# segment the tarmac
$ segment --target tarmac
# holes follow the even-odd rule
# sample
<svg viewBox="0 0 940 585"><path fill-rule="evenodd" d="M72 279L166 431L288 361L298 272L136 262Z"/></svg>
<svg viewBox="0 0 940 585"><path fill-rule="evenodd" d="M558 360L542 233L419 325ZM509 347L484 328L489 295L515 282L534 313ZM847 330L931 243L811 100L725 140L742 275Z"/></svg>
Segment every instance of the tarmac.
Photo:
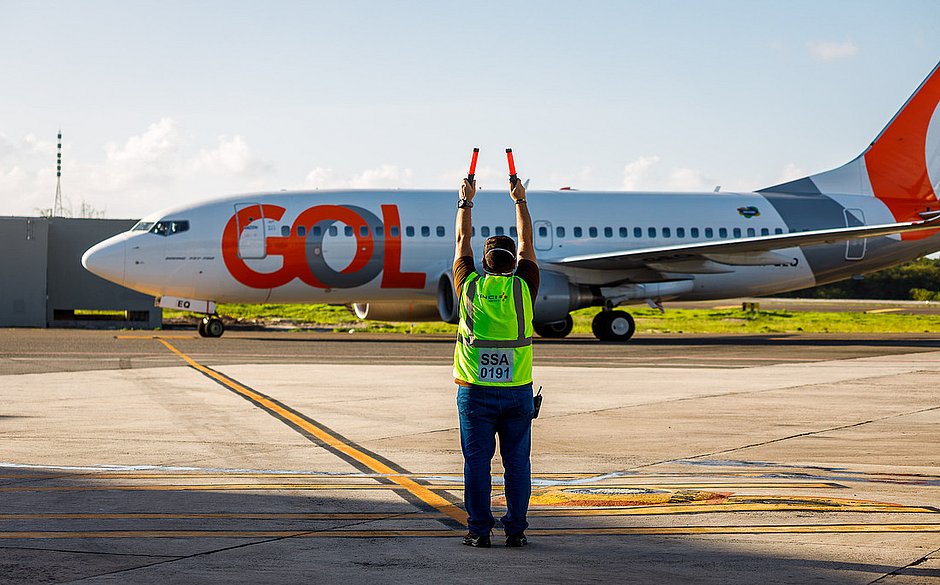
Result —
<svg viewBox="0 0 940 585"><path fill-rule="evenodd" d="M462 470L451 370L453 340L440 336L257 332L228 332L222 339L204 339L189 331L100 331L0 329L0 583L187 583L280 582L413 583L417 582L820 583L940 584L940 337L926 335L639 336L628 345L608 344L585 338L536 341L536 385L543 385L544 404L533 428L534 487L525 549L505 549L498 528L491 550L463 547ZM502 507L499 458L494 461L494 508Z"/></svg>

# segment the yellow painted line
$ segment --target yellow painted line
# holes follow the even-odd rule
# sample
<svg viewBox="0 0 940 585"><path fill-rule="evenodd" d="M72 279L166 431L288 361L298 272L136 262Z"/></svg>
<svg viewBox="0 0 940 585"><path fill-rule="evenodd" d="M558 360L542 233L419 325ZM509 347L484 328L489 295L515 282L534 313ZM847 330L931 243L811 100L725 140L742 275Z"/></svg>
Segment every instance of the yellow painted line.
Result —
<svg viewBox="0 0 940 585"><path fill-rule="evenodd" d="M467 524L467 514L454 504L408 477L395 476L396 471L384 463L365 453L328 432L324 429L306 420L293 411L276 404L269 399L243 386L196 362L164 339L158 337L158 341L195 369L212 378L224 386L249 399L269 411L275 413L313 435L326 444L352 458L377 473L389 474L389 480L406 489L417 498L463 525Z"/></svg>
<svg viewBox="0 0 940 585"><path fill-rule="evenodd" d="M397 485L361 483L266 483L228 484L224 483L212 484L142 484L108 485L24 486L0 487L0 493L33 492L133 491L229 491L262 490L392 490L405 489L417 495L416 491L434 501L447 501L433 492L437 491L463 491L463 484L421 485L408 478L393 475L387 477ZM619 484L615 486L606 484L591 484L578 487L594 489L685 489L689 488L702 489L755 488L760 489L801 488L814 489L835 487L830 484L661 484ZM491 487L495 493L503 490L503 486L495 485ZM421 490L416 490L408 483L415 483ZM443 512L443 504L440 509L437 505L433 506Z"/></svg>
<svg viewBox="0 0 940 585"><path fill-rule="evenodd" d="M865 311L866 314L870 314L887 313L896 312L904 310L904 308L883 308L881 309L874 309Z"/></svg>
<svg viewBox="0 0 940 585"><path fill-rule="evenodd" d="M437 513L404 512L400 513L368 513L343 512L339 513L66 513L0 514L0 521L47 520L158 520L217 519L272 520L374 520L397 519L432 519L440 517Z"/></svg>
<svg viewBox="0 0 940 585"><path fill-rule="evenodd" d="M568 509L546 508L530 509L527 515L546 517L623 516L666 515L708 513L786 511L858 512L867 513L914 513L937 514L937 510L932 508L888 505L874 506L858 506L848 505L836 507L819 504L788 504L784 503L772 504L726 503L728 504L688 504L644 506L617 508L574 508Z"/></svg>
<svg viewBox="0 0 940 585"><path fill-rule="evenodd" d="M165 338L166 339L196 339L196 335L158 335L116 335L114 339L129 340L149 340Z"/></svg>
<svg viewBox="0 0 940 585"><path fill-rule="evenodd" d="M733 534L785 534L854 533L940 533L940 524L837 524L833 525L752 525L716 526L637 527L581 528L557 529L530 529L525 532L531 536L672 535ZM266 531L252 530L240 531L222 530L218 531L200 530L117 530L113 531L18 531L0 532L0 539L58 539L69 538L92 539L141 538L265 538L280 537L359 538L424 537L452 537L464 534L462 530L341 530L319 531Z"/></svg>

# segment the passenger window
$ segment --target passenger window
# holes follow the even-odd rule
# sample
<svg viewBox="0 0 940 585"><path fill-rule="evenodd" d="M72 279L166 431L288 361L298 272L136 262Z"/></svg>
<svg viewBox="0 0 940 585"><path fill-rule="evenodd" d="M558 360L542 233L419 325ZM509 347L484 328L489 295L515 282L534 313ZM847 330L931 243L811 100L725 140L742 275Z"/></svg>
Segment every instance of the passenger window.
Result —
<svg viewBox="0 0 940 585"><path fill-rule="evenodd" d="M558 226L556 229L556 236L560 238L566 237L565 236L566 231L564 227Z"/></svg>
<svg viewBox="0 0 940 585"><path fill-rule="evenodd" d="M671 229L668 227L663 227L662 230L662 236L665 238L671 237Z"/></svg>
<svg viewBox="0 0 940 585"><path fill-rule="evenodd" d="M337 236L338 234L338 230L337 226L333 225L328 229L328 234L331 236Z"/></svg>
<svg viewBox="0 0 940 585"><path fill-rule="evenodd" d="M514 237L514 238L518 236L517 228L515 227L510 227L509 234L510 232L510 236Z"/></svg>
<svg viewBox="0 0 940 585"><path fill-rule="evenodd" d="M361 226L360 229L360 236L364 237L368 236L368 227L366 226Z"/></svg>
<svg viewBox="0 0 940 585"><path fill-rule="evenodd" d="M490 235L490 229L488 226L485 226L481 227L481 236L487 239Z"/></svg>
<svg viewBox="0 0 940 585"><path fill-rule="evenodd" d="M642 238L642 228L638 227L635 227L633 231L634 233L634 237L637 238Z"/></svg>
<svg viewBox="0 0 940 585"><path fill-rule="evenodd" d="M290 226L281 226L281 233L282 237L289 237L290 235Z"/></svg>
<svg viewBox="0 0 940 585"><path fill-rule="evenodd" d="M756 236L756 232L754 228L747 228L746 232L748 237L754 237Z"/></svg>
<svg viewBox="0 0 940 585"><path fill-rule="evenodd" d="M650 238L655 238L656 236L656 228L652 227L648 228L648 234Z"/></svg>
<svg viewBox="0 0 940 585"><path fill-rule="evenodd" d="M307 231L306 226L298 226L297 229L297 235L300 237L305 237ZM319 230L319 227L313 227L315 235L320 235L316 232Z"/></svg>
<svg viewBox="0 0 940 585"><path fill-rule="evenodd" d="M379 226L375 226L377 227L374 227L374 234L378 237L382 237L383 235L383 227Z"/></svg>
<svg viewBox="0 0 940 585"><path fill-rule="evenodd" d="M719 228L718 232L720 238L727 238L728 234L727 228Z"/></svg>
<svg viewBox="0 0 940 585"><path fill-rule="evenodd" d="M761 231L761 236L769 236L770 234L770 233L768 228L762 228Z"/></svg>
<svg viewBox="0 0 940 585"><path fill-rule="evenodd" d="M548 236L548 229L544 226L540 226L538 229L538 233L539 237L543 237L543 238Z"/></svg>
<svg viewBox="0 0 940 585"><path fill-rule="evenodd" d="M598 235L598 229L595 227L589 227L589 236L592 238L596 238Z"/></svg>
<svg viewBox="0 0 940 585"><path fill-rule="evenodd" d="M407 237L414 237L415 235L415 231L414 226L406 226L406 232L405 232Z"/></svg>
<svg viewBox="0 0 940 585"><path fill-rule="evenodd" d="M495 228L495 235L500 236L505 235L504 229L502 226L498 226L496 227Z"/></svg>
<svg viewBox="0 0 940 585"><path fill-rule="evenodd" d="M714 237L714 233L713 228L707 227L704 231L705 237L710 239Z"/></svg>
<svg viewBox="0 0 940 585"><path fill-rule="evenodd" d="M733 228L733 234L734 238L740 238L742 234L742 233L740 228Z"/></svg>
<svg viewBox="0 0 940 585"><path fill-rule="evenodd" d="M429 237L430 235L430 227L428 226L421 226L421 233L422 237Z"/></svg>
<svg viewBox="0 0 940 585"><path fill-rule="evenodd" d="M700 232L699 228L695 227L691 228L690 229L690 236L693 238L698 238L700 234Z"/></svg>
<svg viewBox="0 0 940 585"><path fill-rule="evenodd" d="M477 233L476 228L474 225L471 229L471 237L476 237Z"/></svg>
<svg viewBox="0 0 940 585"><path fill-rule="evenodd" d="M394 226L390 227L389 233L392 238L398 238L400 234L400 228L397 226Z"/></svg>
<svg viewBox="0 0 940 585"><path fill-rule="evenodd" d="M344 235L348 237L352 237L353 233L351 226L346 225L344 228Z"/></svg>
<svg viewBox="0 0 940 585"><path fill-rule="evenodd" d="M604 230L604 236L608 238L612 237L613 235L613 229L610 227L605 227Z"/></svg>
<svg viewBox="0 0 940 585"><path fill-rule="evenodd" d="M574 237L578 238L582 237L583 233L583 229L579 226L575 226L577 227L574 227L573 232Z"/></svg>
<svg viewBox="0 0 940 585"><path fill-rule="evenodd" d="M777 235L782 235L784 232L782 228L775 228L774 233Z"/></svg>
<svg viewBox="0 0 940 585"><path fill-rule="evenodd" d="M623 238L627 238L628 236L628 229L625 227L620 227L619 230L619 237Z"/></svg>
<svg viewBox="0 0 940 585"><path fill-rule="evenodd" d="M446 232L445 233L445 228L442 226L437 226L436 231L438 237L444 237Z"/></svg>
<svg viewBox="0 0 940 585"><path fill-rule="evenodd" d="M685 236L685 228L681 227L677 228L676 229L676 237L680 238L684 238Z"/></svg>

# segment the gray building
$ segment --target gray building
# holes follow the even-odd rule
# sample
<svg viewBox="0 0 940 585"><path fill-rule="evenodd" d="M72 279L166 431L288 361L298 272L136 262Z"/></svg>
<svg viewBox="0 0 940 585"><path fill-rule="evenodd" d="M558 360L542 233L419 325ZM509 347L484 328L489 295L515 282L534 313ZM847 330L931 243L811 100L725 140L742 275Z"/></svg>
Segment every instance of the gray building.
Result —
<svg viewBox="0 0 940 585"><path fill-rule="evenodd" d="M85 250L98 242L130 228L136 220L77 219L63 218L0 217L0 326L49 327L128 327L155 328L162 324L162 311L154 306L153 298L104 280L86 271L81 264L81 257Z"/></svg>

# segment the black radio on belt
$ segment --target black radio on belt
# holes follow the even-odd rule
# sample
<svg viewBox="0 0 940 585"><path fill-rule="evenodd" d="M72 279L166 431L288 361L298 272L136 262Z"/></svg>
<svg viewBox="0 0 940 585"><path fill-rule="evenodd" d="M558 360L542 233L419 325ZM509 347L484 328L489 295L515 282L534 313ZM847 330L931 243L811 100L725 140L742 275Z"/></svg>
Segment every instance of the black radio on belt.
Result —
<svg viewBox="0 0 940 585"><path fill-rule="evenodd" d="M539 413L542 402L542 398L541 393L542 387L540 386L537 394L533 398L533 403L534 407L532 419L538 418Z"/></svg>

